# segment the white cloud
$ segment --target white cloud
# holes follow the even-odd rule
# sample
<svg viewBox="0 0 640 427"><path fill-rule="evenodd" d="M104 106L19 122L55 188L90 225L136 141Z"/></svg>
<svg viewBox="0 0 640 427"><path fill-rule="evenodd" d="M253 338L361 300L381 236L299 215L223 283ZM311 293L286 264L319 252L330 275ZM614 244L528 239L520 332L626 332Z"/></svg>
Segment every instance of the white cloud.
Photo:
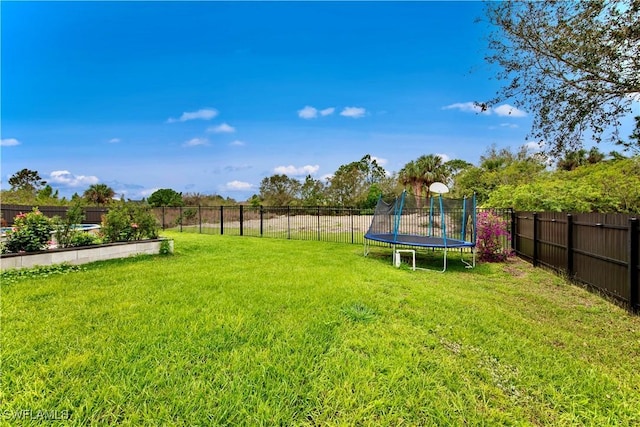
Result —
<svg viewBox="0 0 640 427"><path fill-rule="evenodd" d="M346 107L341 111L340 115L346 117L356 118L360 118L365 116L366 112L365 108L357 107Z"/></svg>
<svg viewBox="0 0 640 427"><path fill-rule="evenodd" d="M497 116L504 117L514 117L519 118L527 116L527 113L519 109L508 104L503 104L497 107L484 109L481 106L474 102L465 102L463 103L454 103L441 108L445 110L452 109L461 111L487 115L495 113Z"/></svg>
<svg viewBox="0 0 640 427"><path fill-rule="evenodd" d="M335 109L334 107L330 107L325 109L324 109L319 112L321 116L326 116L330 115L334 113Z"/></svg>
<svg viewBox="0 0 640 427"><path fill-rule="evenodd" d="M300 118L307 119L317 118L318 110L315 108L310 106L306 106L300 110L298 110L298 115Z"/></svg>
<svg viewBox="0 0 640 427"><path fill-rule="evenodd" d="M204 145L209 145L209 141L207 139L203 138L192 138L192 139L183 143L183 147L190 147Z"/></svg>
<svg viewBox="0 0 640 427"><path fill-rule="evenodd" d="M541 152L544 146L545 146L545 142L542 142L530 141L523 145L530 151L535 153L540 152Z"/></svg>
<svg viewBox="0 0 640 427"><path fill-rule="evenodd" d="M527 116L527 113L517 108L507 104L504 104L494 108L493 111L499 116L506 117L504 116L516 117L518 118Z"/></svg>
<svg viewBox="0 0 640 427"><path fill-rule="evenodd" d="M94 176L74 175L70 172L66 170L62 170L58 171L52 171L49 176L48 182L51 184L63 187L75 187L86 186L90 185L97 184L99 181L98 177Z"/></svg>
<svg viewBox="0 0 640 427"><path fill-rule="evenodd" d="M443 163L448 161L451 160L450 156L446 154L442 153L435 153L435 155L441 157L443 162Z"/></svg>
<svg viewBox="0 0 640 427"><path fill-rule="evenodd" d="M225 189L231 191L242 191L251 190L253 187L253 185L249 183L236 180L235 180L225 184Z"/></svg>
<svg viewBox="0 0 640 427"><path fill-rule="evenodd" d="M290 175L293 176L312 175L316 173L319 169L319 165L307 165L300 167L296 167L292 165L287 166L279 166L274 168L274 172L278 174Z"/></svg>
<svg viewBox="0 0 640 427"><path fill-rule="evenodd" d="M246 145L246 143L242 141L238 140L234 140L228 145L235 146L242 146Z"/></svg>
<svg viewBox="0 0 640 427"><path fill-rule="evenodd" d="M379 166L383 166L388 163L388 160L383 158L380 158L375 156L371 156L371 160L373 161L374 159Z"/></svg>
<svg viewBox="0 0 640 427"><path fill-rule="evenodd" d="M322 181L329 182L334 176L334 174L326 174L320 177L321 182Z"/></svg>
<svg viewBox="0 0 640 427"><path fill-rule="evenodd" d="M13 138L5 138L0 140L0 146L13 146L20 145L20 143L17 139Z"/></svg>
<svg viewBox="0 0 640 427"><path fill-rule="evenodd" d="M214 109L205 108L207 109L201 109L197 111L193 112L185 112L177 119L173 118L169 118L166 123L184 122L186 121L199 119L204 120L210 120L218 115L218 111Z"/></svg>
<svg viewBox="0 0 640 427"><path fill-rule="evenodd" d="M446 110L450 109L454 109L465 112L470 112L486 114L490 114L492 111L488 110L483 111L481 107L477 103L471 102L465 102L463 103L456 103L448 105L441 108Z"/></svg>
<svg viewBox="0 0 640 427"><path fill-rule="evenodd" d="M152 189L147 189L139 191L139 195L145 198L149 196L161 188L150 188Z"/></svg>
<svg viewBox="0 0 640 427"><path fill-rule="evenodd" d="M236 129L228 124L226 123L222 123L222 124L214 127L210 127L206 130L209 132L220 133L234 133Z"/></svg>
<svg viewBox="0 0 640 427"><path fill-rule="evenodd" d="M113 138L108 141L110 143L117 143L121 142L121 139L119 138Z"/></svg>

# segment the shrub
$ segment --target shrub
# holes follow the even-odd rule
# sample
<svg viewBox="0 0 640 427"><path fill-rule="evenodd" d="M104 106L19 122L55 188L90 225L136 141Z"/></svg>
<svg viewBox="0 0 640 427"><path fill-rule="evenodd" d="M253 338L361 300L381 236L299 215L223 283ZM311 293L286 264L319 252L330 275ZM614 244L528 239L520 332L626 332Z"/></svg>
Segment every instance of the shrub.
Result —
<svg viewBox="0 0 640 427"><path fill-rule="evenodd" d="M59 217L57 216L52 219L55 227L55 231L54 235L59 248L71 247L76 246L72 243L77 235L82 233L75 228L75 224L79 224L83 222L85 218L84 210L82 206L82 199L77 199L70 205L64 218Z"/></svg>
<svg viewBox="0 0 640 427"><path fill-rule="evenodd" d="M510 237L510 233L508 230L508 222L503 218L492 211L484 211L477 214L477 251L480 260L488 262L500 262L505 260L511 253L503 247L502 242Z"/></svg>
<svg viewBox="0 0 640 427"><path fill-rule="evenodd" d="M136 240L154 238L158 238L158 227L154 215L151 213L150 208L132 203L126 203L122 201L113 206L106 215L103 216L102 225L102 234L106 242L115 242Z"/></svg>
<svg viewBox="0 0 640 427"><path fill-rule="evenodd" d="M33 252L47 249L51 238L51 233L53 229L52 221L41 213L36 206L30 213L22 213L16 216L14 220L14 224L11 231L7 233L7 239L5 243L6 250L9 252Z"/></svg>
<svg viewBox="0 0 640 427"><path fill-rule="evenodd" d="M68 247L78 247L96 245L102 243L102 241L97 235L87 232L75 232L68 243Z"/></svg>

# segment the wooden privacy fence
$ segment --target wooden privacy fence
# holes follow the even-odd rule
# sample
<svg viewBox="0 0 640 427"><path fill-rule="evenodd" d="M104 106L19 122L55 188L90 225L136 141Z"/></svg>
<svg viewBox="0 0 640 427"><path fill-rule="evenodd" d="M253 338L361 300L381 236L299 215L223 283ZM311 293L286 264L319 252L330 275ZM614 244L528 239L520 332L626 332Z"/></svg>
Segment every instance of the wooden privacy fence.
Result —
<svg viewBox="0 0 640 427"><path fill-rule="evenodd" d="M514 212L512 220L512 246L518 256L531 262L535 266L545 266L567 275L571 279L594 288L628 306L630 310L636 313L640 311L640 273L640 234L638 218L627 214L605 214L593 213L575 214L548 212L544 213L526 212Z"/></svg>
<svg viewBox="0 0 640 427"><path fill-rule="evenodd" d="M28 205L10 205L2 204L0 208L1 216L1 221L3 226L11 226L16 215L23 213L31 212L34 206ZM104 207L84 207L85 219L82 223L89 224L100 224L102 215L106 214L108 212L108 208ZM59 216L65 218L68 207L66 206L39 206L38 208L45 216L50 217Z"/></svg>

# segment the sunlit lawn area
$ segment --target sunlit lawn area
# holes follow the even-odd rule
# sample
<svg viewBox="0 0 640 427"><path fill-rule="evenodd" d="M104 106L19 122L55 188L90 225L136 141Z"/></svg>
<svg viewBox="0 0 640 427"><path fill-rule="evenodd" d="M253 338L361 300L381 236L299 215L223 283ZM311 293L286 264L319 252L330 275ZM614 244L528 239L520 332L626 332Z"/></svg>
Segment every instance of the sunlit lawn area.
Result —
<svg viewBox="0 0 640 427"><path fill-rule="evenodd" d="M2 283L1 315L2 386L2 422L8 425L38 425L42 420L11 417L19 411L69 411L71 425L442 425L640 425L640 320L601 298L562 281L554 275L515 260L505 264L483 264L466 271L453 255L445 274L393 268L389 249L376 248L365 258L359 245L224 236L164 233L176 239L174 256L143 257L92 264L79 271ZM440 258L426 261L439 268Z"/></svg>

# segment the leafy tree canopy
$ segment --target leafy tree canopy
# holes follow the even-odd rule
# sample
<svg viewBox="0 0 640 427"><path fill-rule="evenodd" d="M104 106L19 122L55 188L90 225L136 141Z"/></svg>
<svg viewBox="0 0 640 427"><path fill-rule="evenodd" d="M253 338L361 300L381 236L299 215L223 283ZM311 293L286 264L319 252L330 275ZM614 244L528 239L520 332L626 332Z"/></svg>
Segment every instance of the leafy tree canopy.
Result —
<svg viewBox="0 0 640 427"><path fill-rule="evenodd" d="M632 143L623 143L619 134L621 118L632 113L632 104L637 103L640 92L640 0L602 1L518 1L487 2L487 17L496 29L490 36L489 43L492 53L486 60L501 67L498 77L509 82L489 105L507 99L514 100L516 106L533 113L533 127L529 137L545 143L549 152L554 154L581 148L585 136L599 142L605 139L640 150L639 141L632 136ZM640 131L640 118L637 123L636 133ZM485 109L489 104L481 104Z"/></svg>
<svg viewBox="0 0 640 427"><path fill-rule="evenodd" d="M46 185L46 181L40 177L38 172L24 168L13 175L9 178L8 182L10 185L12 190L19 191L24 191L35 194L37 190L40 189Z"/></svg>
<svg viewBox="0 0 640 427"><path fill-rule="evenodd" d="M640 212L640 159L636 157L607 161L580 166L570 171L560 170L542 175L534 176L527 183L501 185L494 189L486 201L484 206L503 208L511 207L517 210L530 211L600 212L635 213Z"/></svg>
<svg viewBox="0 0 640 427"><path fill-rule="evenodd" d="M284 206L289 205L297 199L301 187L301 183L295 179L283 174L277 174L269 177L265 177L261 182L260 187L260 199L264 201L265 204L275 206Z"/></svg>
<svg viewBox="0 0 640 427"><path fill-rule="evenodd" d="M147 201L149 205L154 207L169 206L183 206L184 204L182 196L182 193L179 193L172 189L159 189L152 193L149 197Z"/></svg>

